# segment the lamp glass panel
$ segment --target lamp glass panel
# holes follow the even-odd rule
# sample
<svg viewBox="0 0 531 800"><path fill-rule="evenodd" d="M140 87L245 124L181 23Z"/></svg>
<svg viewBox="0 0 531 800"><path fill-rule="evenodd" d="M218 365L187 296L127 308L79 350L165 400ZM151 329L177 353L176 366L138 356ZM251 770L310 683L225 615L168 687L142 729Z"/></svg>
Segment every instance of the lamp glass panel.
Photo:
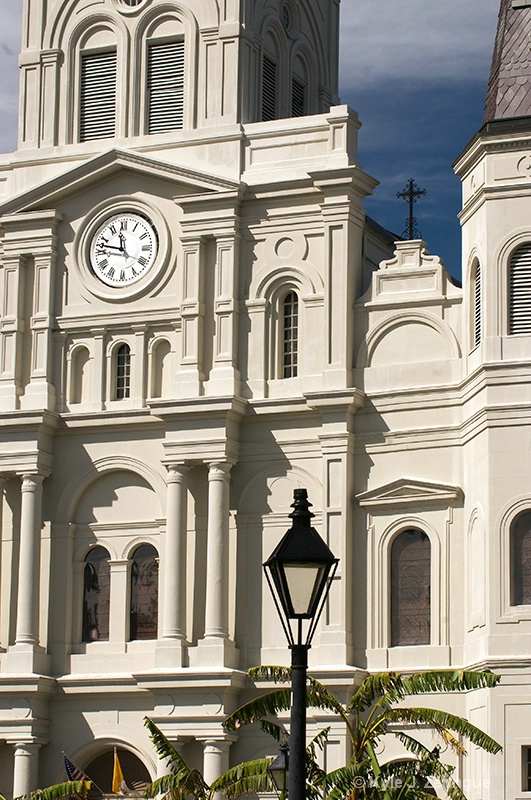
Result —
<svg viewBox="0 0 531 800"><path fill-rule="evenodd" d="M283 566L286 580L290 596L293 612L296 616L303 615L307 615L311 610L316 588L319 584L323 569L321 565L305 564L286 564Z"/></svg>

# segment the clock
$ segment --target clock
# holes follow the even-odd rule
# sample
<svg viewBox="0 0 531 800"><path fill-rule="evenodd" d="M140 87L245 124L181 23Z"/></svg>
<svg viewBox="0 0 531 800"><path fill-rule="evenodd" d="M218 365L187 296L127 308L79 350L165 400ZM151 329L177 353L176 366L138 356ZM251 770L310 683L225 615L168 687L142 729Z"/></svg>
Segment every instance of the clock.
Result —
<svg viewBox="0 0 531 800"><path fill-rule="evenodd" d="M131 285L145 277L152 268L156 260L158 248L158 237L155 229L148 219L139 214L126 212L114 214L103 222L91 238L89 257L91 268L95 276L107 286L120 288Z"/></svg>

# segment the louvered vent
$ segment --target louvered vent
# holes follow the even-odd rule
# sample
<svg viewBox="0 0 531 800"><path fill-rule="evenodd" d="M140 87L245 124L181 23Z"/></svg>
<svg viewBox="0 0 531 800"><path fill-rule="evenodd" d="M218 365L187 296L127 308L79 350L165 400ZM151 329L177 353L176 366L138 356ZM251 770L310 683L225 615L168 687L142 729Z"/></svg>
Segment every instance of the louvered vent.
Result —
<svg viewBox="0 0 531 800"><path fill-rule="evenodd" d="M482 319L481 308L482 304L481 289L481 268L479 264L477 264L475 269L474 280L474 347L480 344L482 332Z"/></svg>
<svg viewBox="0 0 531 800"><path fill-rule="evenodd" d="M304 116L305 112L305 95L306 93L304 84L295 78L292 81L292 100L291 117L297 117Z"/></svg>
<svg viewBox="0 0 531 800"><path fill-rule="evenodd" d="M162 133L183 128L184 110L184 41L151 44L148 49L148 134Z"/></svg>
<svg viewBox="0 0 531 800"><path fill-rule="evenodd" d="M510 264L509 309L509 334L531 334L531 244L527 244L516 250L512 256Z"/></svg>
<svg viewBox="0 0 531 800"><path fill-rule="evenodd" d="M261 117L263 121L273 120L276 116L276 72L277 66L275 62L267 56L263 56L263 63L262 86L262 113Z"/></svg>
<svg viewBox="0 0 531 800"><path fill-rule="evenodd" d="M114 137L116 128L116 95L117 61L116 51L98 53L87 53L81 55L81 87L80 110L80 141L86 141Z"/></svg>

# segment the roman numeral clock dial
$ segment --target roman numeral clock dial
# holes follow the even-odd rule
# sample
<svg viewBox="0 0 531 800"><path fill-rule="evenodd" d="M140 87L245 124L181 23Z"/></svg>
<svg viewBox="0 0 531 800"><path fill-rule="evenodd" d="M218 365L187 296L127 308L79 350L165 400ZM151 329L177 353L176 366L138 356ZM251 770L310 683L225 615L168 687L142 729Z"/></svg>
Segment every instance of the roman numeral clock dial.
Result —
<svg viewBox="0 0 531 800"><path fill-rule="evenodd" d="M131 213L114 215L103 223L93 236L90 248L90 261L93 272L104 284L113 287L129 286L144 277L152 267L156 259L158 242L156 231L147 219L139 215Z"/></svg>

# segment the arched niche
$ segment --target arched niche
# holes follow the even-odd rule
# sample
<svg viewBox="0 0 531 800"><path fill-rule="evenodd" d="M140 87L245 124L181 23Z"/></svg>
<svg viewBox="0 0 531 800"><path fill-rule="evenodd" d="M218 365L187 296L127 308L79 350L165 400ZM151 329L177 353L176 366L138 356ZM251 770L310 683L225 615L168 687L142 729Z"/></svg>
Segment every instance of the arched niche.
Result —
<svg viewBox="0 0 531 800"><path fill-rule="evenodd" d="M153 489L142 476L130 471L122 470L117 470L104 473L91 483L81 495L76 503L73 521L78 524L87 524L98 523L107 524L139 521L152 522L161 516L161 511L158 499Z"/></svg>

